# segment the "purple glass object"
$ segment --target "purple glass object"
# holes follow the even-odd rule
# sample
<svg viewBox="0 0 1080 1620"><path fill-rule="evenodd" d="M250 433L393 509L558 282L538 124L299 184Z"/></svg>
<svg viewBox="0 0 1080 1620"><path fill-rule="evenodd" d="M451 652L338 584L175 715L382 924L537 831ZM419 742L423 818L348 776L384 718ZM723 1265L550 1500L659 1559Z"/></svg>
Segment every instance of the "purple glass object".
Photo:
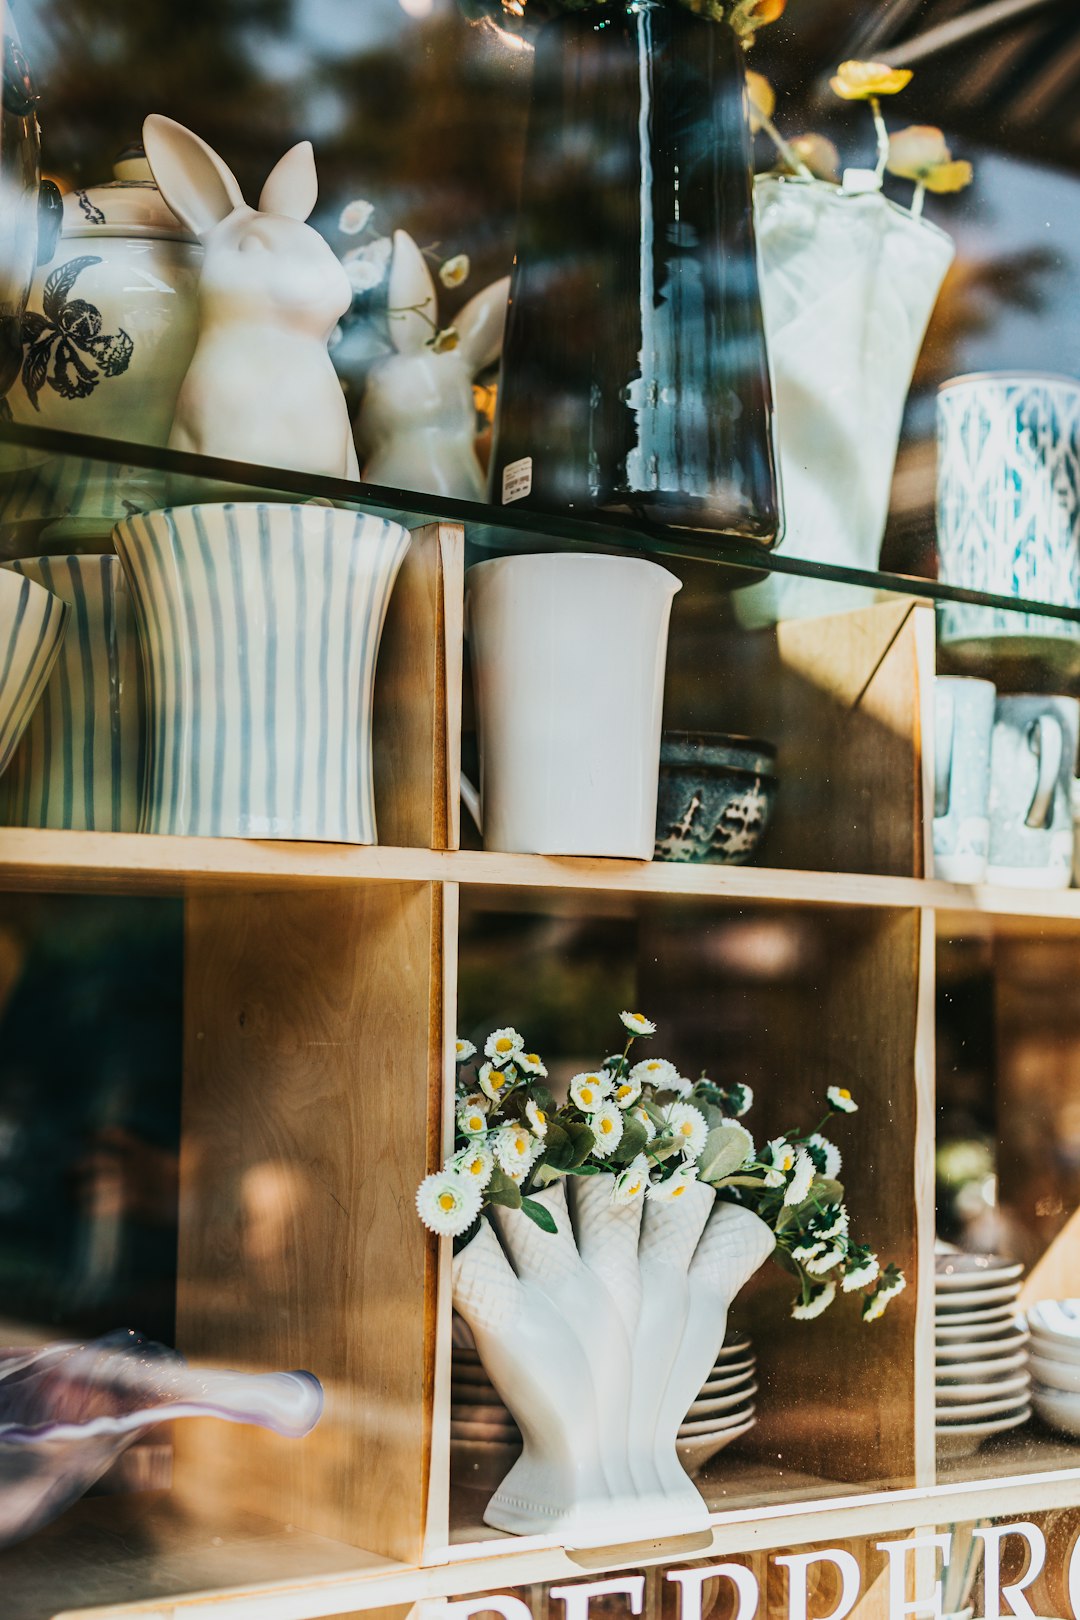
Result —
<svg viewBox="0 0 1080 1620"><path fill-rule="evenodd" d="M61 1343L32 1349L0 1349L0 1547L17 1542L57 1516L83 1494L145 1430L161 1422L183 1417L210 1417L269 1428L287 1438L300 1438L312 1430L323 1412L323 1392L317 1377L304 1371L264 1374L190 1369L180 1354L132 1332L119 1332L86 1344Z"/></svg>

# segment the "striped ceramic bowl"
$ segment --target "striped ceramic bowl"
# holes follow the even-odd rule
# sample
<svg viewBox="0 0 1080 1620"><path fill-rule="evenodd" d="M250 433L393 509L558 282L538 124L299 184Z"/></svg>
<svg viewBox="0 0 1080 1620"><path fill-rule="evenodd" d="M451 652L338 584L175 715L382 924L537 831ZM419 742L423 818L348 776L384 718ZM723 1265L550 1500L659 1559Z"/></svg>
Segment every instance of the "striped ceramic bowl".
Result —
<svg viewBox="0 0 1080 1620"><path fill-rule="evenodd" d="M149 757L140 830L145 832L372 843L376 840L371 749L371 722L376 659L387 605L410 539L402 526L374 517L322 506L250 503L185 506L135 516L116 526L114 539L131 587L146 670L149 705Z"/></svg>
<svg viewBox="0 0 1080 1620"><path fill-rule="evenodd" d="M41 697L63 641L69 613L64 603L29 579L0 571L0 773L4 773Z"/></svg>
<svg viewBox="0 0 1080 1620"><path fill-rule="evenodd" d="M139 646L129 591L118 558L107 555L49 557L3 565L48 589L69 605L68 631L55 668L0 790L0 808L7 825L137 832L145 757L145 704Z"/></svg>

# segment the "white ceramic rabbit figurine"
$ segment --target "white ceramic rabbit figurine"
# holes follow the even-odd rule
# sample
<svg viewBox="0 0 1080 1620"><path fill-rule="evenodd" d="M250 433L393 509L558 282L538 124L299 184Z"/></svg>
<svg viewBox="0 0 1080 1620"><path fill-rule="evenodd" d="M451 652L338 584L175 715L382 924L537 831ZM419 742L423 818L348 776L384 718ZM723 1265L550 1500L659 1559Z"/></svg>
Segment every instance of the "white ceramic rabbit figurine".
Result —
<svg viewBox="0 0 1080 1620"><path fill-rule="evenodd" d="M203 242L204 258L199 287L199 332L195 351L179 394L169 446L176 449L337 477L359 477L344 396L327 349L327 341L353 296L345 271L325 239L305 223L317 199L317 176L310 142L297 144L279 160L264 185L257 210L248 206L230 169L204 141L178 123L154 114L143 123L144 148L157 185L176 217Z"/></svg>
<svg viewBox="0 0 1080 1620"><path fill-rule="evenodd" d="M473 377L501 353L510 277L487 286L466 304L453 323L459 335L458 347L435 353L430 342L438 326L437 292L422 250L404 230L395 233L388 292L389 323L394 352L372 367L356 423L357 446L364 461L364 480L403 489L475 500L485 499L486 479L475 451L476 421L472 390Z"/></svg>

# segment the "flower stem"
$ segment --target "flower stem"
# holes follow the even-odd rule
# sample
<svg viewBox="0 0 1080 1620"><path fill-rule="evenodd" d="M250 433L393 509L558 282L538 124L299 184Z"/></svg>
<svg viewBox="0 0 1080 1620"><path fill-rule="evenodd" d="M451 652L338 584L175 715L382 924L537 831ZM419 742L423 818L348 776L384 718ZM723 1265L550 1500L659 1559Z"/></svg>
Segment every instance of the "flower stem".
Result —
<svg viewBox="0 0 1080 1620"><path fill-rule="evenodd" d="M872 95L869 99L869 104L873 118L877 140L877 163L875 172L879 186L883 183L889 152L889 134L882 114L880 100Z"/></svg>
<svg viewBox="0 0 1080 1620"><path fill-rule="evenodd" d="M758 115L762 129L772 141L783 160L794 173L805 179L814 179L813 173L781 134L771 119L759 111Z"/></svg>
<svg viewBox="0 0 1080 1620"><path fill-rule="evenodd" d="M920 182L916 184L910 211L913 218L918 219L922 217L926 191L925 185Z"/></svg>

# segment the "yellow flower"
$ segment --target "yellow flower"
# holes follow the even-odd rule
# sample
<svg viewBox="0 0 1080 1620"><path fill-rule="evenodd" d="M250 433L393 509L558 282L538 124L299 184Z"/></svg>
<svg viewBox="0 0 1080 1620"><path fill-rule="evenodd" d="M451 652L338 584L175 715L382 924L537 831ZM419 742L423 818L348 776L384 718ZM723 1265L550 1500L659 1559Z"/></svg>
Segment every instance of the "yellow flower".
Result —
<svg viewBox="0 0 1080 1620"><path fill-rule="evenodd" d="M755 31L775 21L782 15L785 8L786 0L735 0L730 12L728 20L734 31L747 42L752 42Z"/></svg>
<svg viewBox="0 0 1080 1620"><path fill-rule="evenodd" d="M959 191L972 182L973 167L968 161L954 160L941 130L933 126L916 125L899 132L890 139L887 167L889 172L897 177L910 180L932 192L943 193Z"/></svg>
<svg viewBox="0 0 1080 1620"><path fill-rule="evenodd" d="M439 276L442 283L446 288L454 288L462 285L469 275L471 267L469 257L464 254L459 254L444 262L440 267Z"/></svg>
<svg viewBox="0 0 1080 1620"><path fill-rule="evenodd" d="M840 65L830 83L832 90L844 100L865 100L898 93L911 81L913 73L906 69L894 69L883 63L848 60Z"/></svg>
<svg viewBox="0 0 1080 1620"><path fill-rule="evenodd" d="M840 155L835 145L827 138L817 133L807 133L793 138L788 144L794 153L816 178L832 182L838 181L840 172Z"/></svg>
<svg viewBox="0 0 1080 1620"><path fill-rule="evenodd" d="M453 351L458 348L460 341L458 330L454 327L449 327L439 331L433 340L431 346L435 353L440 354Z"/></svg>
<svg viewBox="0 0 1080 1620"><path fill-rule="evenodd" d="M752 132L757 133L772 116L775 110L776 98L772 87L766 76L748 69L746 76L749 118Z"/></svg>

